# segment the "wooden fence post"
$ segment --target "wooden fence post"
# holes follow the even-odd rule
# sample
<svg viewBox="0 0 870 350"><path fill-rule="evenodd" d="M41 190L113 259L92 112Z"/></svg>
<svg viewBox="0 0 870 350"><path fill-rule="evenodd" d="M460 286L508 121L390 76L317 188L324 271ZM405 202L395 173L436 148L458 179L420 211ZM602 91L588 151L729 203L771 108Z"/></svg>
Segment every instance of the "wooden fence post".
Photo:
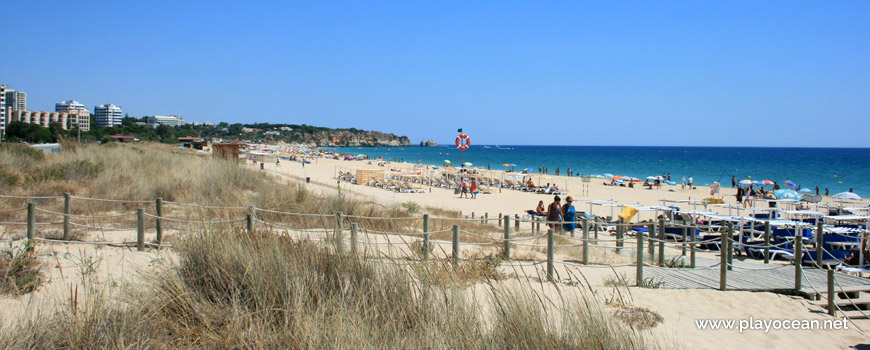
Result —
<svg viewBox="0 0 870 350"><path fill-rule="evenodd" d="M453 225L453 232L452 249L453 253L452 258L453 267L457 267L459 263L460 247L460 225Z"/></svg>
<svg viewBox="0 0 870 350"><path fill-rule="evenodd" d="M726 235L727 235L726 241L727 239L727 245L721 245L726 248L725 253L727 259L726 260L727 264L726 265L728 270L733 270L731 265L733 261L733 226L734 226L732 222L728 222L727 229Z"/></svg>
<svg viewBox="0 0 870 350"><path fill-rule="evenodd" d="M688 226L684 226L682 230L682 241L683 243L681 249L681 254L682 256L686 256L686 244L688 241Z"/></svg>
<svg viewBox="0 0 870 350"><path fill-rule="evenodd" d="M764 264L769 264L770 260L770 241L771 231L770 222L766 221L764 225L764 257L763 255Z"/></svg>
<svg viewBox="0 0 870 350"><path fill-rule="evenodd" d="M636 259L636 284L638 287L642 286L643 280L643 271L644 255L644 251L643 232L637 232L636 236L637 240Z"/></svg>
<svg viewBox="0 0 870 350"><path fill-rule="evenodd" d="M137 251L144 251L145 247L144 242L144 208L138 208L137 211Z"/></svg>
<svg viewBox="0 0 870 350"><path fill-rule="evenodd" d="M648 234L649 237L647 247L648 245L648 253L650 256L651 263L656 261L655 243L654 238L657 238L656 232L656 228L657 224L656 224L655 220L651 220L648 226L649 233Z"/></svg>
<svg viewBox="0 0 870 350"><path fill-rule="evenodd" d="M835 301L836 294L834 289L835 281L834 282L835 275L833 269L827 269L827 304L828 312L831 316L836 317L837 311Z"/></svg>
<svg viewBox="0 0 870 350"><path fill-rule="evenodd" d="M159 197L155 201L155 212L157 217L155 218L156 222L155 221L156 237L156 242L158 245L162 244L163 232L162 222L163 210L163 199Z"/></svg>
<svg viewBox="0 0 870 350"><path fill-rule="evenodd" d="M423 214L423 250L422 254L424 262L429 260L430 240L430 214Z"/></svg>
<svg viewBox="0 0 870 350"><path fill-rule="evenodd" d="M70 238L70 225L71 203L71 193L67 191L64 195L64 204L63 213L65 214L63 218L63 234L62 239L67 242Z"/></svg>
<svg viewBox="0 0 870 350"><path fill-rule="evenodd" d="M247 230L250 233L254 231L255 225L254 219L255 217L255 207L253 206L249 206L248 211L246 216Z"/></svg>
<svg viewBox="0 0 870 350"><path fill-rule="evenodd" d="M340 254L342 254L344 250L343 237L343 213L336 213L336 224L335 233L334 237L337 251Z"/></svg>
<svg viewBox="0 0 870 350"><path fill-rule="evenodd" d="M816 260L817 266L821 268L823 260L824 255L823 254L824 250L823 249L823 237L824 233L823 224L821 221L817 221L816 240L816 253L817 251Z"/></svg>
<svg viewBox="0 0 870 350"><path fill-rule="evenodd" d="M725 291L727 286L727 272L728 268L727 251L729 242L728 240L727 231L724 235L720 236L720 266L719 291Z"/></svg>
<svg viewBox="0 0 870 350"><path fill-rule="evenodd" d="M583 259L583 263L589 265L589 222L588 218L584 217L583 220L583 251L582 255Z"/></svg>
<svg viewBox="0 0 870 350"><path fill-rule="evenodd" d="M501 213L499 213L498 222L498 227L502 227L503 221L503 214Z"/></svg>
<svg viewBox="0 0 870 350"><path fill-rule="evenodd" d="M794 244L794 254L795 276L795 285L794 289L796 293L801 292L802 282L801 267L803 259L802 249L803 249L802 235L801 235L796 228L796 232Z"/></svg>
<svg viewBox="0 0 870 350"><path fill-rule="evenodd" d="M615 252L617 255L621 253L621 248L624 244L623 239L623 232L625 228L623 224L624 223L624 219L620 217L617 222L616 233L616 240L617 238ZM637 249L643 249L643 247L642 246Z"/></svg>
<svg viewBox="0 0 870 350"><path fill-rule="evenodd" d="M695 242L697 229L696 228L694 224L695 223L693 223L689 225L690 237L690 266L695 269L696 257L696 246Z"/></svg>
<svg viewBox="0 0 870 350"><path fill-rule="evenodd" d="M27 204L27 226L26 230L27 240L33 240L35 233L35 204L31 202Z"/></svg>
<svg viewBox="0 0 870 350"><path fill-rule="evenodd" d="M554 279L554 229L548 229L547 236L547 277L548 281L553 281Z"/></svg>
<svg viewBox="0 0 870 350"><path fill-rule="evenodd" d="M510 219L509 215L504 215L503 219L504 221L503 225L504 235L504 242L503 249L504 259L510 260L511 256L511 244L509 240L511 236L510 225Z"/></svg>
<svg viewBox="0 0 870 350"><path fill-rule="evenodd" d="M665 255L664 251L665 245L665 218L663 217L659 219L659 233L658 238L659 236L660 241L658 245L658 260L659 266L664 266L665 260Z"/></svg>
<svg viewBox="0 0 870 350"><path fill-rule="evenodd" d="M520 218L518 214L515 214L515 219L514 217L515 223L514 232L519 233L520 231Z"/></svg>
<svg viewBox="0 0 870 350"><path fill-rule="evenodd" d="M358 234L359 226L357 222L351 224L351 233L350 231L351 239L351 254L355 256L358 254ZM428 238L428 234L423 237ZM428 243L427 241L423 244Z"/></svg>

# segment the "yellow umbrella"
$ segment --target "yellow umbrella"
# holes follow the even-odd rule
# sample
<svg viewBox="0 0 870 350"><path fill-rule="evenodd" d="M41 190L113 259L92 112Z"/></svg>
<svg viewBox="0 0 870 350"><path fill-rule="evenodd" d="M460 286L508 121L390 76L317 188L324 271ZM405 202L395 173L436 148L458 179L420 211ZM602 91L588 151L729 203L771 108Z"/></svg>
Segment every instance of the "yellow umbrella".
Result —
<svg viewBox="0 0 870 350"><path fill-rule="evenodd" d="M452 164L453 163L449 160L444 160L444 162L448 164Z"/></svg>

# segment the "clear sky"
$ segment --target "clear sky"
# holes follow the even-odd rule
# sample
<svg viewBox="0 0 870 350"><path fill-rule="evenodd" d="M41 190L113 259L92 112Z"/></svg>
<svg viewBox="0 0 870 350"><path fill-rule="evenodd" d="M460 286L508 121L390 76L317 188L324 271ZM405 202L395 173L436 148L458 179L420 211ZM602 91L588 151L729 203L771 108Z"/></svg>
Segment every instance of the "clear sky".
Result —
<svg viewBox="0 0 870 350"><path fill-rule="evenodd" d="M450 143L462 126L476 144L784 146L870 147L870 1L598 1L594 2L466 1L302 1L80 1L29 1L3 1L0 17L3 29L0 59L0 83L28 93L29 110L51 110L59 100L76 99L90 106L114 102L133 116L177 114L189 121L289 123L369 129L408 135L414 143L426 138Z"/></svg>

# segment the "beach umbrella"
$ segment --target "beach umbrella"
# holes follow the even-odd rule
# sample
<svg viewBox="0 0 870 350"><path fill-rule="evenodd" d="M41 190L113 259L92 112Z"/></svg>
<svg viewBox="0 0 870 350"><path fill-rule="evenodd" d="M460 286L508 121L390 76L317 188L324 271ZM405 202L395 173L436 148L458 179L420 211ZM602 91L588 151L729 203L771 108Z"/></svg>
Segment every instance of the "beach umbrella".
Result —
<svg viewBox="0 0 870 350"><path fill-rule="evenodd" d="M648 180L655 180L658 178L655 176L649 176L645 178Z"/></svg>
<svg viewBox="0 0 870 350"><path fill-rule="evenodd" d="M608 173L604 173L606 174L601 175L607 178L611 178L615 175Z"/></svg>
<svg viewBox="0 0 870 350"><path fill-rule="evenodd" d="M531 173L529 172L533 172L536 170L532 168L526 168L522 170L527 172Z"/></svg>
<svg viewBox="0 0 870 350"><path fill-rule="evenodd" d="M451 164L453 163L449 160L445 160L443 161L447 164Z"/></svg>
<svg viewBox="0 0 870 350"><path fill-rule="evenodd" d="M795 184L791 181L790 180L786 180L784 183L785 185L793 190L796 190L796 188Z"/></svg>
<svg viewBox="0 0 870 350"><path fill-rule="evenodd" d="M513 165L506 163L501 166L507 167L511 167Z"/></svg>
<svg viewBox="0 0 870 350"><path fill-rule="evenodd" d="M462 164L465 166L472 166L473 164L469 162L466 162Z"/></svg>
<svg viewBox="0 0 870 350"><path fill-rule="evenodd" d="M779 190L773 191L774 196L775 196L780 199L793 199L800 200L803 198L798 193L792 190L785 189L781 189Z"/></svg>
<svg viewBox="0 0 870 350"><path fill-rule="evenodd" d="M808 188L803 188L797 191L800 193L810 193L813 191Z"/></svg>
<svg viewBox="0 0 870 350"><path fill-rule="evenodd" d="M746 179L742 180L741 180L737 183L741 184L746 185L752 185L752 180Z"/></svg>
<svg viewBox="0 0 870 350"><path fill-rule="evenodd" d="M761 182L765 185L773 185L774 183L773 181L769 180L764 180Z"/></svg>
<svg viewBox="0 0 870 350"><path fill-rule="evenodd" d="M622 180L622 177L618 175L614 175L616 176L612 176L612 179L615 180Z"/></svg>
<svg viewBox="0 0 870 350"><path fill-rule="evenodd" d="M863 198L858 195L854 193L850 192L843 192L835 194L831 197L835 199L854 200L860 200Z"/></svg>

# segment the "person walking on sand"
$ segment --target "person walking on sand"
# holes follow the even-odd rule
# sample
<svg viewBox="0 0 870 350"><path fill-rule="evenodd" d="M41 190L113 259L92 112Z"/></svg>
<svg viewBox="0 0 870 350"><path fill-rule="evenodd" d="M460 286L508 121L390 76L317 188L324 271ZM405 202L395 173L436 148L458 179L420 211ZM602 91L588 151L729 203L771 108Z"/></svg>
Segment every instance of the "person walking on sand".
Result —
<svg viewBox="0 0 870 350"><path fill-rule="evenodd" d="M276 157L276 167L280 167L280 157Z"/></svg>
<svg viewBox="0 0 870 350"><path fill-rule="evenodd" d="M470 188L471 197L472 199L476 199L477 190L478 190L477 186L476 179L472 179L471 182L471 190Z"/></svg>
<svg viewBox="0 0 870 350"><path fill-rule="evenodd" d="M342 185L340 181L340 180L337 181L337 186L338 194L340 197L342 190Z"/></svg>
<svg viewBox="0 0 870 350"><path fill-rule="evenodd" d="M462 178L460 185L460 198L464 198L462 197L469 198L467 197L468 189L468 184L465 179L466 178Z"/></svg>
<svg viewBox="0 0 870 350"><path fill-rule="evenodd" d="M732 186L733 189L736 185L736 177L734 176L733 175L731 180Z"/></svg>
<svg viewBox="0 0 870 350"><path fill-rule="evenodd" d="M693 179L690 175L688 178L687 184L690 190L693 189Z"/></svg>
<svg viewBox="0 0 870 350"><path fill-rule="evenodd" d="M563 226L563 231L570 233L571 237L574 237L574 233L576 228L575 219L575 215L576 213L572 203L574 199L569 195L566 199L566 204L562 208L562 214L565 222L566 222Z"/></svg>
<svg viewBox="0 0 870 350"><path fill-rule="evenodd" d="M681 190L685 190L686 186L686 177L684 177L686 176L682 177L681 186Z"/></svg>
<svg viewBox="0 0 870 350"><path fill-rule="evenodd" d="M819 195L819 193L820 191L818 186L815 186L815 194L818 195Z"/></svg>
<svg viewBox="0 0 870 350"><path fill-rule="evenodd" d="M560 232L560 225L558 222L562 220L562 208L560 203L562 199L557 195L556 195L553 202L548 206L547 215L548 227L556 232Z"/></svg>

